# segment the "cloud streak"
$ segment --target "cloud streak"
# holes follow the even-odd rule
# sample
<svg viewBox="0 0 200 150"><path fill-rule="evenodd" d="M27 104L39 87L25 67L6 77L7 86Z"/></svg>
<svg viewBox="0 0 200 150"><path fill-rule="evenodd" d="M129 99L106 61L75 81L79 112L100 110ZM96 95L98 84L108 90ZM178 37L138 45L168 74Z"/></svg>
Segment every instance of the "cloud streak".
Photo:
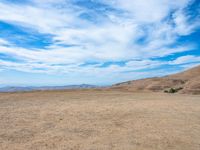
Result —
<svg viewBox="0 0 200 150"><path fill-rule="evenodd" d="M8 59L0 60L0 68L4 70L12 69L25 72L56 74L56 73L65 74L73 73L77 74L98 75L103 72L107 75L121 74L126 73L127 79L132 77L131 71L140 71L145 68L147 73L149 68L158 68L164 65L180 65L186 63L192 63L199 62L198 56L185 56L185 58L175 58L174 60L156 61L152 58L158 58L196 49L195 41L185 43L183 42L177 42L180 37L185 37L189 36L194 32L199 29L199 14L191 20L191 15L187 9L196 1L188 0L176 0L172 1L164 0L151 0L147 2L144 0L111 0L105 1L93 0L60 0L56 1L50 0L46 1L40 0L31 0L24 3L14 3L6 1L0 1L0 21L9 25L16 26L16 32L12 32L14 39L23 41L13 43L8 36L0 37L0 54L8 55L20 61L12 61ZM36 41L29 44L29 47L25 44L26 40L31 39ZM96 65L83 65L94 61ZM18 30L23 30L26 34L19 33ZM104 66L108 62L113 62L108 66ZM50 42L42 46L42 42ZM187 60L195 58L192 62ZM45 40L44 35L49 35ZM3 30L7 30L6 25ZM197 14L200 12L192 12Z"/></svg>

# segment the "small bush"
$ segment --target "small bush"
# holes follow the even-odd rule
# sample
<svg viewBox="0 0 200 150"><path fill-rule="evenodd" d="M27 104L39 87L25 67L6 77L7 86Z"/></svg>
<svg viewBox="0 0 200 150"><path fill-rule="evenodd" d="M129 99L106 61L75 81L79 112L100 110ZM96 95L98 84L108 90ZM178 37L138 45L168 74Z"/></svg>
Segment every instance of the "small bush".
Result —
<svg viewBox="0 0 200 150"><path fill-rule="evenodd" d="M168 90L164 90L165 93L174 93L179 92L177 91L184 89L181 87L177 88L171 88Z"/></svg>
<svg viewBox="0 0 200 150"><path fill-rule="evenodd" d="M178 91L176 89L172 88L170 88L169 93L176 93Z"/></svg>

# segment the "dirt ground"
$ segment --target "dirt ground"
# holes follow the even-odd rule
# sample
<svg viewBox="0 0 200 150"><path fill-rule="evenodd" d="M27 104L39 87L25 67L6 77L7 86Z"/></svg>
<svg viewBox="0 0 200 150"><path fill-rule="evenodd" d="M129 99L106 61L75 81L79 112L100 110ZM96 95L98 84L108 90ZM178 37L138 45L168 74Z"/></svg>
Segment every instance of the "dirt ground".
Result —
<svg viewBox="0 0 200 150"><path fill-rule="evenodd" d="M188 95L148 93L135 93L118 91L92 90L75 90L71 91L47 91L35 92L13 93L0 93L0 149L3 150L200 150L200 96Z"/></svg>

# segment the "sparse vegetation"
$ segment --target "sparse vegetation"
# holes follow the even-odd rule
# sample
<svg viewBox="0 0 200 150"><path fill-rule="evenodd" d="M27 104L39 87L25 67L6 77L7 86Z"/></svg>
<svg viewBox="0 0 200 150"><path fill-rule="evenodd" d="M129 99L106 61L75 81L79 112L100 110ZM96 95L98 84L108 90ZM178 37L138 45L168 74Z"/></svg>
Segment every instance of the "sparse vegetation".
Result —
<svg viewBox="0 0 200 150"><path fill-rule="evenodd" d="M165 93L176 93L184 88L180 87L178 88L171 88L167 90L164 90Z"/></svg>

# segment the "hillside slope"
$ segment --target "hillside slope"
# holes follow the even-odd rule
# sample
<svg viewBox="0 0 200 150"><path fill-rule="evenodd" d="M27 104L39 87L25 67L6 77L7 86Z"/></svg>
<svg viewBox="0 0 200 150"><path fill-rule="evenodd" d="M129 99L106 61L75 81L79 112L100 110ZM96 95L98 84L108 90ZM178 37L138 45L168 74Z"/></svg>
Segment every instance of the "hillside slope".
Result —
<svg viewBox="0 0 200 150"><path fill-rule="evenodd" d="M112 88L117 89L121 89L131 91L146 91L161 92L171 89L171 88L176 89L181 89L177 92L181 93L192 94L200 94L200 66L196 66L198 67L195 67L186 71L172 75L167 76L163 77L147 78L148 79L135 80L117 84L112 86Z"/></svg>

